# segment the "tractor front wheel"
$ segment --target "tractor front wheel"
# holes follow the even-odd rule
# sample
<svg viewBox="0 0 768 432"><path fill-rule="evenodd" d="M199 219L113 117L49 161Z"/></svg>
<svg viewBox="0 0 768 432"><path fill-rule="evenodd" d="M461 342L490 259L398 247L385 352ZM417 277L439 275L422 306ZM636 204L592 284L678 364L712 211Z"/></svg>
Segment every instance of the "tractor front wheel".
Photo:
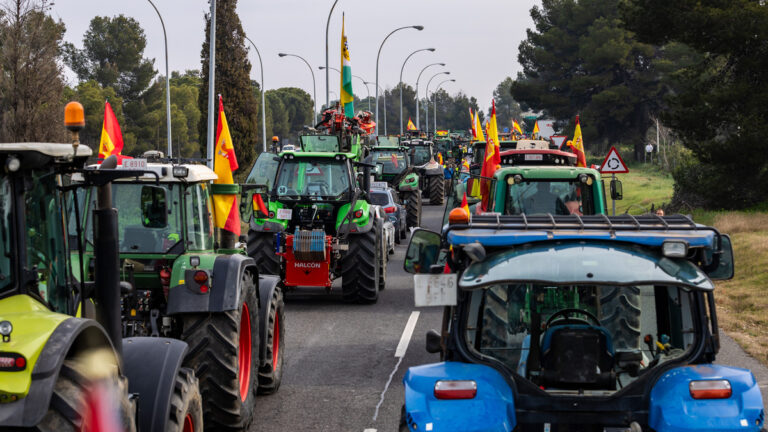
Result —
<svg viewBox="0 0 768 432"><path fill-rule="evenodd" d="M430 204L433 205L444 205L445 191L444 193L445 188L444 177L440 175L436 175L428 177L428 184Z"/></svg>
<svg viewBox="0 0 768 432"><path fill-rule="evenodd" d="M281 383L283 371L284 353L284 310L285 306L281 287L277 286L274 291L270 303L270 307L266 323L269 327L268 337L266 341L266 358L265 364L261 366L258 377L259 381L258 393L264 395L272 394L277 391Z"/></svg>
<svg viewBox="0 0 768 432"><path fill-rule="evenodd" d="M341 265L342 279L342 296L345 301L366 304L372 304L377 302L378 298L379 274L381 257L380 246L376 229L372 228L367 232L349 236L349 247L342 259Z"/></svg>
<svg viewBox="0 0 768 432"><path fill-rule="evenodd" d="M412 192L403 193L403 200L407 200L406 207L406 224L407 228L415 228L420 226L421 221L422 203L422 199L420 191L416 191Z"/></svg>
<svg viewBox="0 0 768 432"><path fill-rule="evenodd" d="M259 332L258 299L255 285L249 272L244 272L241 279L240 303L237 309L223 312L191 314L184 316L182 337L189 345L189 350L183 365L192 368L199 379L204 406L203 412L206 428L213 430L231 429L244 430L250 425L254 412L255 401L258 385Z"/></svg>

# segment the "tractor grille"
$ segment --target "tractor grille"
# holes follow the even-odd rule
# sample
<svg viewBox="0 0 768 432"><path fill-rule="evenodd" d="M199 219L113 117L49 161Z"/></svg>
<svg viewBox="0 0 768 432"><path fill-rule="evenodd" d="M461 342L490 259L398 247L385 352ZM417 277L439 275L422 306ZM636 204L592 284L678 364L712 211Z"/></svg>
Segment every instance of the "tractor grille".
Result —
<svg viewBox="0 0 768 432"><path fill-rule="evenodd" d="M295 258L299 261L312 261L317 262L326 260L325 231L321 229L305 230L299 230L297 227L294 233L293 251Z"/></svg>

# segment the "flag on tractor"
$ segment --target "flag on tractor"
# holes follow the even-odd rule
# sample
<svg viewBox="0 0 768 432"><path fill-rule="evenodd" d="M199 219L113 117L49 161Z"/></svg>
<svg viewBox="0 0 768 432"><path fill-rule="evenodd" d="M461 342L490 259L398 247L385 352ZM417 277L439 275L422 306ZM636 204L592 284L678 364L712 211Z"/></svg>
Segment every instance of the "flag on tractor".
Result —
<svg viewBox="0 0 768 432"><path fill-rule="evenodd" d="M513 119L513 128L519 135L523 135L523 132L519 124Z"/></svg>
<svg viewBox="0 0 768 432"><path fill-rule="evenodd" d="M214 170L218 177L213 184L234 184L232 174L239 167L224 111L222 98L219 94L219 109L214 156ZM239 207L237 195L214 194L213 199L216 226L240 236L241 231Z"/></svg>
<svg viewBox="0 0 768 432"><path fill-rule="evenodd" d="M484 138L482 126L479 119L479 113L475 111L475 115L474 126L475 135L473 138L474 141L485 141L485 136Z"/></svg>
<svg viewBox="0 0 768 432"><path fill-rule="evenodd" d="M468 107L469 111L471 128L472 137L473 139L475 138L477 134L476 133L475 126L474 115L473 115L471 107Z"/></svg>
<svg viewBox="0 0 768 432"><path fill-rule="evenodd" d="M410 117L409 118L407 125L407 130L416 130L416 127L412 121Z"/></svg>
<svg viewBox="0 0 768 432"><path fill-rule="evenodd" d="M536 121L534 127L532 135L532 138L537 139L540 132L538 125L538 121Z"/></svg>
<svg viewBox="0 0 768 432"><path fill-rule="evenodd" d="M354 118L354 98L352 84L352 76L350 58L347 38L344 31L344 15L343 17L341 43L341 69L340 102L347 118Z"/></svg>
<svg viewBox="0 0 768 432"><path fill-rule="evenodd" d="M461 208L466 212L468 217L471 215L468 204L466 191L465 190L461 204Z"/></svg>
<svg viewBox="0 0 768 432"><path fill-rule="evenodd" d="M586 159L581 129L579 120L579 116L577 114L576 119L576 125L574 133L574 139L568 142L568 146L570 146L573 152L577 157L577 167L586 167Z"/></svg>
<svg viewBox="0 0 768 432"><path fill-rule="evenodd" d="M120 155L123 148L123 140L121 130L117 118L108 101L106 101L105 104L104 118L99 148L99 159L105 159L111 155Z"/></svg>
<svg viewBox="0 0 768 432"><path fill-rule="evenodd" d="M490 120L488 123L488 134L484 161L481 170L481 175L483 179L481 182L482 210L487 212L488 206L488 202L491 190L491 180L485 179L492 177L499 166L501 162L500 155L498 131L496 115L495 101L492 101L492 108Z"/></svg>

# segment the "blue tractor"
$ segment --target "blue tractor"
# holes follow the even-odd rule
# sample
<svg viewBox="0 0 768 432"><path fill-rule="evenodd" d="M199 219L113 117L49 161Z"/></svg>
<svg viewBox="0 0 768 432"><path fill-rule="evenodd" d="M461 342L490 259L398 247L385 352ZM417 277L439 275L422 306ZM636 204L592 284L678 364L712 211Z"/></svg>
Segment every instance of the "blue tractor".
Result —
<svg viewBox="0 0 768 432"><path fill-rule="evenodd" d="M405 398L401 421L401 431L511 431L522 432L755 431L764 431L764 408L759 386L750 370L714 364L719 344L713 280L732 279L734 264L730 237L683 216L502 216L497 214L471 217L462 209L454 209L442 234L424 230L414 231L403 265L414 276L416 305L444 306L443 329L427 333L427 351L440 354L441 362L409 368L404 378Z"/></svg>

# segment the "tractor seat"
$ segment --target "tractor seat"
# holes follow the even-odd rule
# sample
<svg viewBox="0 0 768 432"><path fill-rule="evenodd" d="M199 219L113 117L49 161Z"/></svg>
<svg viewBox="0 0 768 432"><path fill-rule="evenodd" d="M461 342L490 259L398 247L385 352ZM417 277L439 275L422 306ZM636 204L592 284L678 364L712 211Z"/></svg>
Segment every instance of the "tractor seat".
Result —
<svg viewBox="0 0 768 432"><path fill-rule="evenodd" d="M159 245L154 233L153 231L142 226L126 226L123 231L123 235L121 239L122 245L121 249L126 252L134 251L143 252L154 252L159 250Z"/></svg>
<svg viewBox="0 0 768 432"><path fill-rule="evenodd" d="M549 387L564 389L592 389L615 390L616 384L616 376L613 370L615 362L611 336L606 329L602 327L580 324L569 324L550 327L543 336L541 346L541 385Z"/></svg>

